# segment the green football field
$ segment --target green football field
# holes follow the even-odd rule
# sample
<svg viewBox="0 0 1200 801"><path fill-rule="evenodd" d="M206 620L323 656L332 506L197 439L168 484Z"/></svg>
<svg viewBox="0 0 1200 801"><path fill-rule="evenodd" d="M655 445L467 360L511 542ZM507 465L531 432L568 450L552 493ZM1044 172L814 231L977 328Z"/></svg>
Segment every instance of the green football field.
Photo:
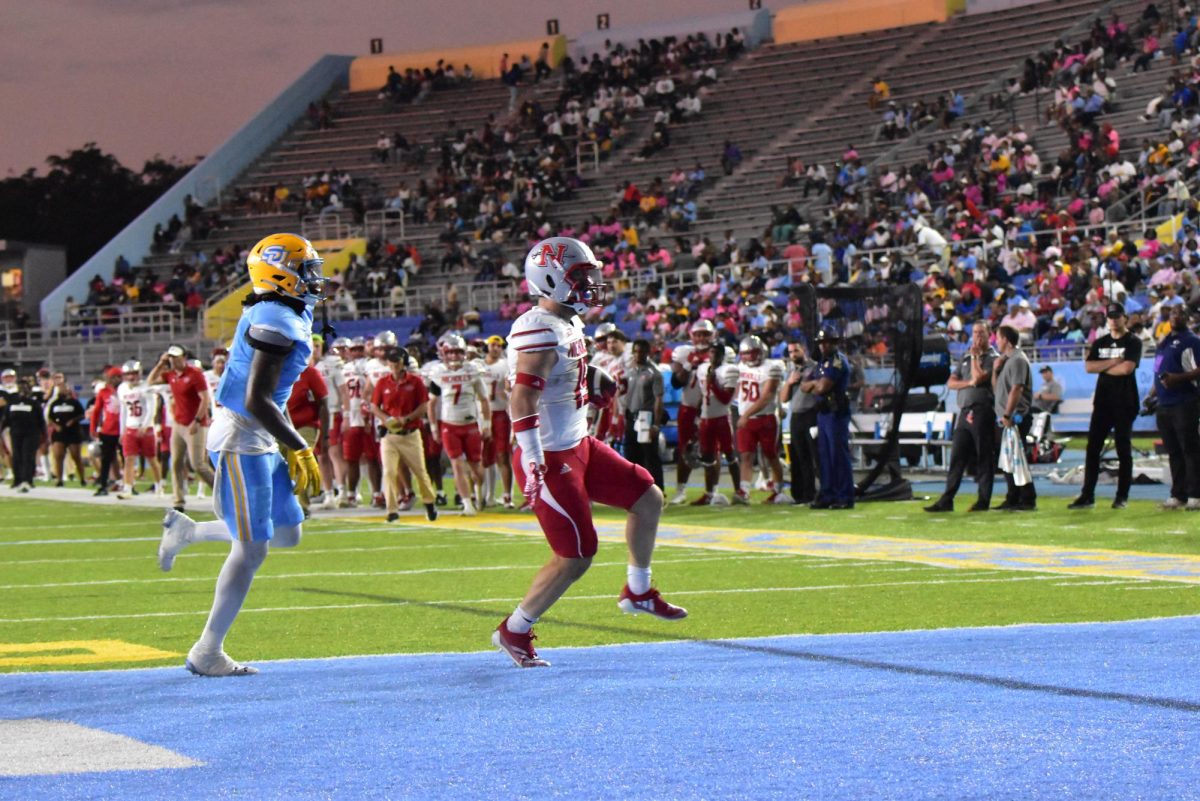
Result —
<svg viewBox="0 0 1200 801"><path fill-rule="evenodd" d="M619 538L619 514L596 510L603 540L592 569L537 626L541 648L672 639L703 639L810 633L856 632L1048 622L1103 621L1200 613L1200 550L1193 517L1137 500L1121 514L1102 507L1072 514L1053 501L1034 514L927 515L919 502L862 504L850 513L780 507L668 508L654 565L654 580L668 599L690 608L690 617L678 624L620 614L615 602L624 581L625 549ZM376 518L318 517L305 524L305 539L297 549L273 549L225 646L232 656L243 661L362 654L489 650L490 631L515 605L549 552L528 514L492 511L472 520L445 513L435 525L407 516L399 527ZM204 624L216 576L229 546L210 542L185 550L169 575L159 571L155 559L161 512L152 508L19 499L5 493L0 511L0 672L178 665ZM941 543L977 543L981 555L941 557ZM1072 572L1082 551L1101 555L1082 572ZM1159 573L1145 572L1152 555L1169 555Z"/></svg>

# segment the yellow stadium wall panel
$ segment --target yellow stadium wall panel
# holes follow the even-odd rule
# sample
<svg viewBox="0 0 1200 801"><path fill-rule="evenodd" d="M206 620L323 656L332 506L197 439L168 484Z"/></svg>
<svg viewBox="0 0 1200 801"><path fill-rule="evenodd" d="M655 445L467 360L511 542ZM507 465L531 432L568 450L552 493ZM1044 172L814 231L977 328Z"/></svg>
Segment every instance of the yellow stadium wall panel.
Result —
<svg viewBox="0 0 1200 801"><path fill-rule="evenodd" d="M776 14L773 26L775 42L781 44L819 39L933 22L943 22L952 14L952 9L962 4L958 0L828 0L783 8Z"/></svg>
<svg viewBox="0 0 1200 801"><path fill-rule="evenodd" d="M454 65L456 72L461 75L465 64L469 64L478 79L499 79L499 62L504 53L509 53L510 63L519 62L523 55L528 55L532 61L536 59L543 43L550 43L550 65L555 68L566 54L567 44L565 35L458 48L451 48L413 53L398 53L359 57L350 64L350 91L376 90L384 86L389 66L393 66L402 75L406 69L434 69L439 59Z"/></svg>

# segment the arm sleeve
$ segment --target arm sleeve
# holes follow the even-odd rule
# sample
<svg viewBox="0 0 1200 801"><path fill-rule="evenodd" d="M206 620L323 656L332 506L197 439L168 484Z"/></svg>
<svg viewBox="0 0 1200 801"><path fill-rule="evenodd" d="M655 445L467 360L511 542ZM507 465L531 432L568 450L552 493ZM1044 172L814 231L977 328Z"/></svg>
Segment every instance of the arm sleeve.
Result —
<svg viewBox="0 0 1200 801"><path fill-rule="evenodd" d="M310 374L309 379L310 386L315 400L321 401L327 398L329 394L329 390L326 382L320 372L310 367L308 370Z"/></svg>
<svg viewBox="0 0 1200 801"><path fill-rule="evenodd" d="M1135 364L1140 363L1143 353L1143 342L1138 338L1133 336L1131 346L1126 351L1126 359L1135 362Z"/></svg>
<svg viewBox="0 0 1200 801"><path fill-rule="evenodd" d="M288 335L276 328L261 324L250 325L246 332L245 338L248 345L255 349L274 354L284 355L290 352L295 342Z"/></svg>

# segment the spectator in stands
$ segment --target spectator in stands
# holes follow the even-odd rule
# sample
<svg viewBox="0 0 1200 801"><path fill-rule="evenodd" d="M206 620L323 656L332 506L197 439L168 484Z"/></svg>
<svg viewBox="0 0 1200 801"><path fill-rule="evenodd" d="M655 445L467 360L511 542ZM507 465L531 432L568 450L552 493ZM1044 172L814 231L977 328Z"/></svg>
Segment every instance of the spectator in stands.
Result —
<svg viewBox="0 0 1200 801"><path fill-rule="evenodd" d="M869 109L874 110L883 102L888 100L891 96L891 90L889 84L879 76L875 76L872 80L872 91L868 100Z"/></svg>
<svg viewBox="0 0 1200 801"><path fill-rule="evenodd" d="M720 161L725 175L730 175L740 164L743 158L740 148L730 140L725 140Z"/></svg>

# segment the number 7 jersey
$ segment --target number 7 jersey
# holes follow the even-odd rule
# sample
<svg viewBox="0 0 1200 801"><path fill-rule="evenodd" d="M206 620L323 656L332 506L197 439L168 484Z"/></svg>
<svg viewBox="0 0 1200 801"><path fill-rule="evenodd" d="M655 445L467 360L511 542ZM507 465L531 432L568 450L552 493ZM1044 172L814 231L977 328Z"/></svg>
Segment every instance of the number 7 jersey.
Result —
<svg viewBox="0 0 1200 801"><path fill-rule="evenodd" d="M536 306L515 320L507 340L507 360L510 367L510 377L515 380L519 355L553 350L558 354L539 400L540 437L545 451L559 451L573 449L588 433L586 414L587 400L587 352L582 323L577 316L568 321L544 309Z"/></svg>

